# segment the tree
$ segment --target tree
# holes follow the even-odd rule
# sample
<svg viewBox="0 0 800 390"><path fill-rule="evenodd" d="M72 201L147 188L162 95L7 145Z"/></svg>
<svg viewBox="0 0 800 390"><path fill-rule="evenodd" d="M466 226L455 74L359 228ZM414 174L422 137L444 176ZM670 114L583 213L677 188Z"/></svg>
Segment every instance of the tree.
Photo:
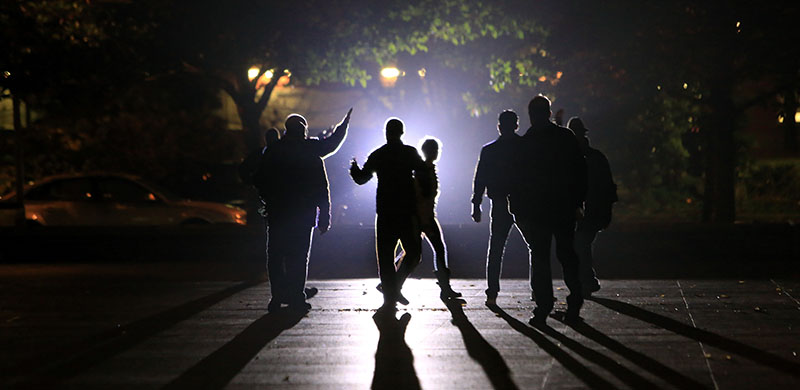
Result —
<svg viewBox="0 0 800 390"><path fill-rule="evenodd" d="M796 44L800 35L793 25L799 16L798 6L769 2L756 3L740 1L717 3L691 1L630 3L625 1L611 1L600 4L554 5L550 13L564 17L554 22L549 47L560 57L566 78L561 86L575 95L585 97L574 102L578 106L607 117L613 114L623 118L632 118L673 101L693 101L680 115L684 118L686 129L694 128L702 138L704 160L703 169L703 221L729 223L735 220L735 189L739 156L744 152L735 134L742 124L744 111L753 105L773 102L780 95L792 97L789 91L797 91L800 55ZM643 120L665 122L664 116L642 118ZM787 142L791 144L791 129L787 127ZM624 128L624 119L611 122ZM653 144L654 151L665 146Z"/></svg>
<svg viewBox="0 0 800 390"><path fill-rule="evenodd" d="M234 100L250 146L260 141L259 118L268 105L271 93L283 74L305 85L333 83L365 87L381 67L414 56L425 57L443 66L480 74L480 88L472 93L483 93L488 90L490 73L497 91L511 84L534 85L542 73L535 60L542 56L529 48L538 46L545 31L527 14L531 10L522 2L435 1L393 2L382 4L360 0L333 3L321 1L294 2L242 1L223 2L211 1L170 1L165 14L171 16L159 22L165 50L175 54L174 59L184 70L213 81ZM479 51L463 50L468 47L484 49ZM520 9L518 14L508 9ZM488 40L498 45L487 45ZM514 46L518 51L507 51Z"/></svg>

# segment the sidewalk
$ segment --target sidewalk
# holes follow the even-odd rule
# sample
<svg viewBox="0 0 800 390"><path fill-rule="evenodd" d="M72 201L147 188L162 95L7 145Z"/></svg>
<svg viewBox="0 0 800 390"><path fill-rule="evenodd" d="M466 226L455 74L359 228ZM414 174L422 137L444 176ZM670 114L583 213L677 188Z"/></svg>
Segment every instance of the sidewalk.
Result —
<svg viewBox="0 0 800 390"><path fill-rule="evenodd" d="M382 298L375 288L376 279L311 281L320 290L310 301L314 308L304 316L266 314L268 283L249 284L216 282L92 284L82 298L58 293L78 288L68 283L15 284L3 279L3 307L0 325L2 352L0 387L107 389L145 388L208 388L365 389L370 387L439 389L683 388L800 388L800 282L777 280L606 280L596 298L585 305L582 315L586 323L570 327L550 317L547 327L535 328L526 325L532 306L526 280L503 280L497 314L483 306L483 280L455 280L455 289L464 293L466 304L448 309L438 298L437 287L432 279L410 279L403 292L412 303L400 309L395 318L372 319ZM556 281L557 308L563 308L566 291L562 281ZM28 294L14 300L8 296L22 289Z"/></svg>

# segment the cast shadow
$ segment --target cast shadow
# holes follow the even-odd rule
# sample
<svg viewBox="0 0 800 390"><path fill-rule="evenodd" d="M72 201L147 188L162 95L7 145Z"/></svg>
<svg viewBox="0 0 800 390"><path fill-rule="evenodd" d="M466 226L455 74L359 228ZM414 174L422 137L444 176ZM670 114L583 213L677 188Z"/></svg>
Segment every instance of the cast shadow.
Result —
<svg viewBox="0 0 800 390"><path fill-rule="evenodd" d="M237 293L262 283L261 281L254 280L240 283L217 292L179 305L145 318L94 335L80 342L66 345L56 353L47 357L40 357L29 362L25 362L9 371L17 374L10 382L8 388L53 388L102 362L126 351L153 336L199 313ZM53 363L42 364L46 361Z"/></svg>
<svg viewBox="0 0 800 390"><path fill-rule="evenodd" d="M458 299L445 302L452 315L452 323L458 328L461 333L465 346L470 357L480 364L495 389L519 389L510 376L510 371L505 361L498 351L489 343L482 336L465 315L462 305L465 301Z"/></svg>
<svg viewBox="0 0 800 390"><path fill-rule="evenodd" d="M629 316L706 344L740 355L753 361L773 368L795 377L800 377L800 365L775 355L737 341L700 329L685 324L667 317L648 311L627 303L605 298L593 297L589 299L610 309Z"/></svg>
<svg viewBox="0 0 800 390"><path fill-rule="evenodd" d="M627 347L618 341L604 334L586 323L581 321L573 324L567 324L575 331L616 353L678 388L685 389L707 389L708 387L693 379L676 371L669 367L642 353Z"/></svg>
<svg viewBox="0 0 800 390"><path fill-rule="evenodd" d="M286 309L266 314L255 321L230 341L197 363L163 388L164 389L222 389L271 341L275 339L281 332L294 326L306 315L307 311Z"/></svg>
<svg viewBox="0 0 800 390"><path fill-rule="evenodd" d="M596 389L616 389L616 386L598 375L551 341L536 329L532 328L518 320L504 311L499 306L491 305L490 310L497 314L515 330L534 341L540 348L549 354L561 364L565 368L586 384L589 388Z"/></svg>
<svg viewBox="0 0 800 390"><path fill-rule="evenodd" d="M397 319L393 310L380 309L373 317L373 319L380 333L377 349L375 355L375 369L371 389L376 390L388 389L395 390L419 390L421 387L413 365L413 355L404 338L406 330L412 314L406 313Z"/></svg>

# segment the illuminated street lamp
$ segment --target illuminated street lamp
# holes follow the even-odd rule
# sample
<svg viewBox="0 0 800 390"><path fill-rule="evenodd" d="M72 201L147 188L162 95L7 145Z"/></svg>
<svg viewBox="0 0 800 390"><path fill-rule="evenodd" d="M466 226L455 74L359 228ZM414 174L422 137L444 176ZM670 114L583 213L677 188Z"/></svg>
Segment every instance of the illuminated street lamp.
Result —
<svg viewBox="0 0 800 390"><path fill-rule="evenodd" d="M259 89L269 83L272 78L274 74L272 70L266 70L259 79L256 84L256 89ZM256 78L260 72L260 67L256 66L252 66L254 67L249 68L247 73L248 77L248 80L252 82Z"/></svg>
<svg viewBox="0 0 800 390"><path fill-rule="evenodd" d="M380 72L381 80L381 84L385 87L393 87L398 79L401 75L401 71L395 67L384 67Z"/></svg>

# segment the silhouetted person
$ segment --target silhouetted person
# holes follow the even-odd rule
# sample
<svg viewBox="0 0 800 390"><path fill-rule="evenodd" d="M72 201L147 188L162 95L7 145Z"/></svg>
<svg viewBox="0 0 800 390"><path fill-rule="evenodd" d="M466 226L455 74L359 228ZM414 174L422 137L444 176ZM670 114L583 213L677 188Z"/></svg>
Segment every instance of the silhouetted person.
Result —
<svg viewBox="0 0 800 390"><path fill-rule="evenodd" d="M480 222L482 215L481 204L485 192L490 199L491 205L490 236L486 267L487 288L486 292L486 305L494 305L500 288L499 282L502 268L502 259L507 239L514 222L513 216L509 212L507 199L514 176L513 156L520 138L516 133L518 127L518 117L516 113L510 110L505 110L499 115L497 128L500 134L497 139L483 146L476 168L473 186L472 207L472 217L475 222Z"/></svg>
<svg viewBox="0 0 800 390"><path fill-rule="evenodd" d="M398 301L404 304L409 303L400 293L404 279L400 279L399 275L409 275L420 262L421 254L421 234L420 223L417 211L414 175L418 178L423 196L429 196L431 192L430 181L426 177L428 169L415 148L402 143L401 138L404 131L404 123L399 119L390 117L385 126L387 143L371 153L363 167L359 168L354 158L350 170L350 175L357 184L362 185L369 181L375 173L378 177L376 204L376 249L379 273L385 306L394 306ZM405 255L398 269L395 269L395 250L399 240Z"/></svg>
<svg viewBox="0 0 800 390"><path fill-rule="evenodd" d="M267 149L262 158L262 164L256 176L257 186L265 204L269 234L268 247L268 269L271 283L272 299L268 306L269 311L278 310L282 304L288 304L291 308L310 309L304 289L311 244L312 231L315 224L323 234L330 228L330 200L327 175L322 158L336 151L341 141L329 141L334 136L321 140L307 137L307 123L301 115L293 114L286 119L286 133L283 139ZM347 130L351 109L338 127L336 133Z"/></svg>
<svg viewBox="0 0 800 390"><path fill-rule="evenodd" d="M518 173L509 196L510 209L529 248L530 258L531 287L536 305L530 323L535 324L544 323L553 306L552 276L550 266L550 255L551 239L555 236L556 254L563 268L564 279L570 293L567 298L568 307L565 319L569 321L578 319L583 300L581 285L579 277L579 261L574 248L574 234L576 219L581 216L586 190L586 163L575 136L571 130L552 123L549 119L552 114L549 99L540 95L531 100L528 107L532 125L520 141L515 156Z"/></svg>
<svg viewBox="0 0 800 390"><path fill-rule="evenodd" d="M242 182L247 185L254 185L254 177L260 167L262 157L268 148L278 142L280 138L280 133L278 129L274 128L270 128L264 132L265 145L264 147L256 149L249 154L238 167L238 173Z"/></svg>
<svg viewBox="0 0 800 390"><path fill-rule="evenodd" d="M433 138L427 138L421 146L427 172L424 176L431 190L428 195L422 195L422 185L419 180L415 180L417 201L417 211L420 222L421 231L434 252L434 270L440 290L440 299L445 300L460 297L462 294L452 290L450 283L450 272L446 247L440 225L436 217L435 207L438 196L438 180L435 163L439 157L440 145L439 141ZM409 275L401 273L398 280L403 281ZM404 260L404 252L400 257L400 266Z"/></svg>
<svg viewBox="0 0 800 390"><path fill-rule="evenodd" d="M608 227L611 221L613 203L618 200L616 189L608 160L602 152L590 146L590 141L587 135L588 130L579 117L571 117L567 127L575 133L586 160L587 170L587 188L583 219L578 221L575 236L575 248L580 260L580 275L583 297L589 297L592 293L600 290L600 285L593 268L593 243L597 236L598 232Z"/></svg>
<svg viewBox="0 0 800 390"><path fill-rule="evenodd" d="M280 131L275 128L269 128L264 134L265 146L252 151L243 161L238 168L238 173L242 183L248 186L256 186L256 174L260 168L263 155L269 147L275 144L280 139ZM257 225L257 220L256 215L266 216L263 201L257 192L255 193L248 191L245 194L246 200L247 216L247 225Z"/></svg>

